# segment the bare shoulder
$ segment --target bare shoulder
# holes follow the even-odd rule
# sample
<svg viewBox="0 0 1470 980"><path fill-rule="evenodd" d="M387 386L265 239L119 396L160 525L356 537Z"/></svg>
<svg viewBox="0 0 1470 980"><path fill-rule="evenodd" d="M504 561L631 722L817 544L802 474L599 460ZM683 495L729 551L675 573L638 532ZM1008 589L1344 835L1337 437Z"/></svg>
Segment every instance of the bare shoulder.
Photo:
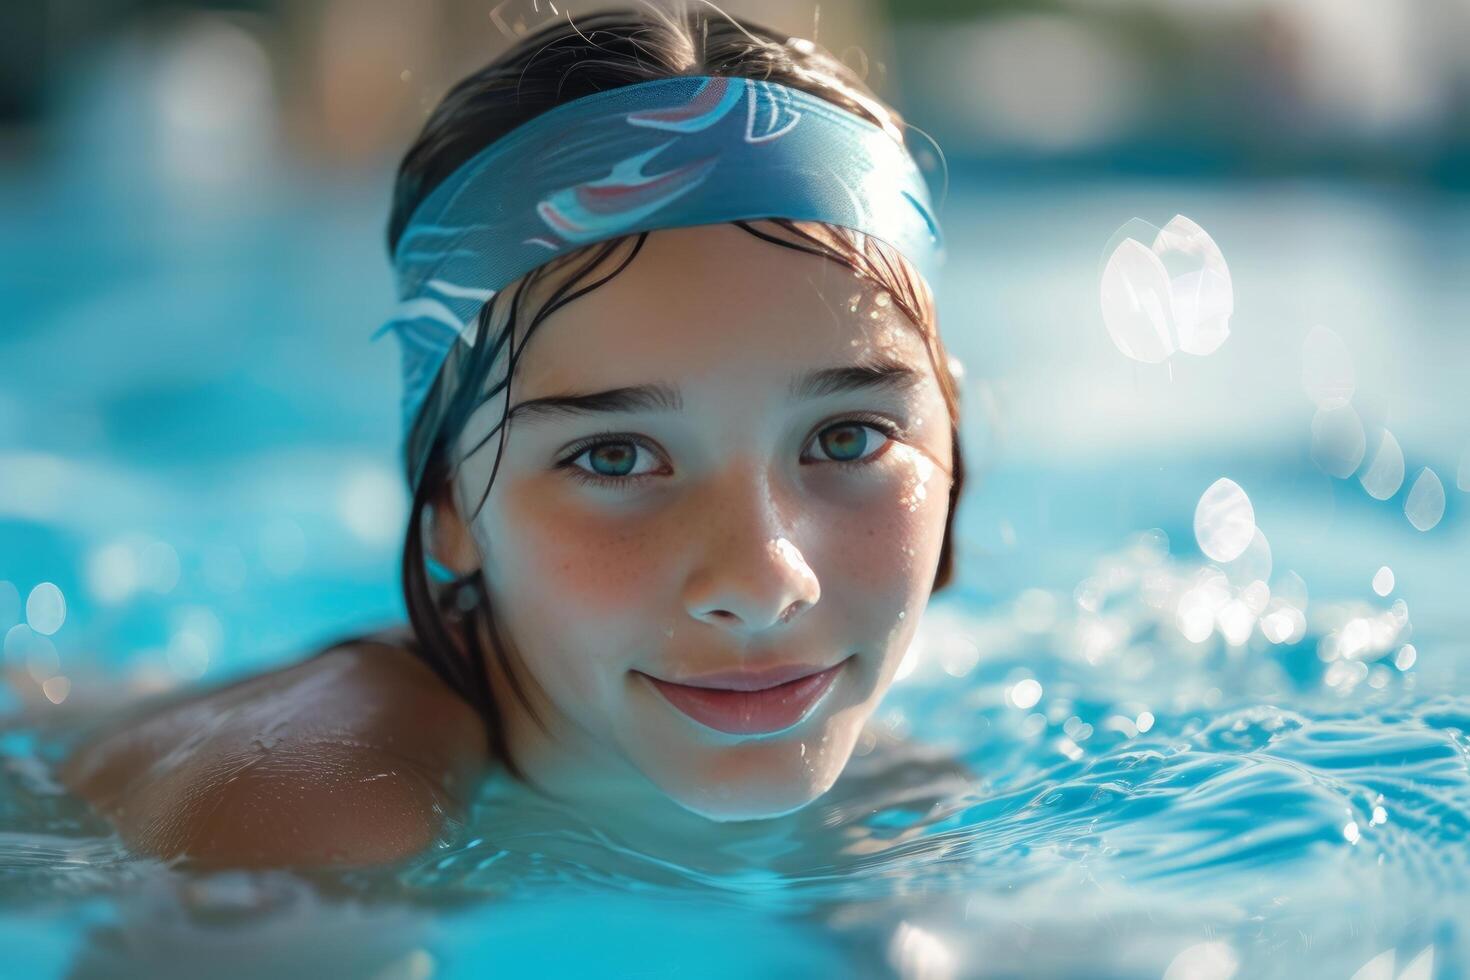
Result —
<svg viewBox="0 0 1470 980"><path fill-rule="evenodd" d="M430 844L448 815L453 815L488 764L482 720L409 650L404 634L382 633L335 647L305 661L179 701L95 735L72 753L60 772L62 782L113 820L130 847L162 857L185 856L201 864L244 866L368 865L408 856Z"/></svg>

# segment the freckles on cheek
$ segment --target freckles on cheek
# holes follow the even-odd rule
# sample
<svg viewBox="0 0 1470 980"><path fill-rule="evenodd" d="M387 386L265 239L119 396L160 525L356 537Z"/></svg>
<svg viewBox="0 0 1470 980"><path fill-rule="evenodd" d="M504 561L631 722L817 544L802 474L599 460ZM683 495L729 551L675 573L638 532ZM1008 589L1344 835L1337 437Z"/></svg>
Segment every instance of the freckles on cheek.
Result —
<svg viewBox="0 0 1470 980"><path fill-rule="evenodd" d="M654 537L629 520L590 516L562 510L541 520L530 520L520 525L518 566L561 600L573 602L579 611L590 613L623 614L647 604L655 586L658 549Z"/></svg>
<svg viewBox="0 0 1470 980"><path fill-rule="evenodd" d="M852 510L845 516L842 533L832 535L838 544L837 558L845 580L872 593L889 595L912 591L912 581L941 539L945 512L948 505L947 487L942 480L922 479L914 468L902 467L902 471L881 490L876 490L864 506Z"/></svg>
<svg viewBox="0 0 1470 980"><path fill-rule="evenodd" d="M913 515L889 502L885 505L868 508L853 516L859 522L840 535L837 559L844 580L870 594L891 594L904 591L903 585L915 556L908 551L918 552L919 540Z"/></svg>

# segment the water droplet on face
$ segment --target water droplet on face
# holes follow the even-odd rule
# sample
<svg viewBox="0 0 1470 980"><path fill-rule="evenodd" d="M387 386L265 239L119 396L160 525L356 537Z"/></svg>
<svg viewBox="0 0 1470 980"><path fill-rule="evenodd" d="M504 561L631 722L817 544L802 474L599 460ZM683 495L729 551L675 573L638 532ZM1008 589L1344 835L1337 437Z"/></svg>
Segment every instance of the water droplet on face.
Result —
<svg viewBox="0 0 1470 980"><path fill-rule="evenodd" d="M1404 457L1397 439L1386 429L1381 432L1367 469L1358 477L1367 494L1379 500L1386 500L1396 494L1402 485L1405 473Z"/></svg>
<svg viewBox="0 0 1470 980"><path fill-rule="evenodd" d="M1253 507L1248 497L1240 486L1227 478L1221 478L1208 488L1198 502L1194 519L1195 536L1201 551L1213 560L1227 562L1235 560L1247 549L1256 533Z"/></svg>
<svg viewBox="0 0 1470 980"><path fill-rule="evenodd" d="M1381 597L1386 597L1393 591L1395 584L1394 574L1389 567L1383 566L1378 569L1373 578L1372 585L1374 592Z"/></svg>
<svg viewBox="0 0 1470 980"><path fill-rule="evenodd" d="M1425 467L1417 476L1405 503L1405 513L1411 524L1420 531L1428 531L1437 525L1443 517L1445 506L1445 491L1440 479L1432 469Z"/></svg>
<svg viewBox="0 0 1470 980"><path fill-rule="evenodd" d="M1331 476L1341 479L1351 476L1361 463L1366 451L1366 437L1360 418L1351 405L1344 404L1340 406L1319 408L1311 423L1311 456L1316 465Z"/></svg>
<svg viewBox="0 0 1470 980"><path fill-rule="evenodd" d="M1314 326L1304 341L1302 349L1302 385L1305 392L1319 408L1329 409L1347 406L1355 390L1355 370L1351 356L1346 346L1336 333L1322 326Z"/></svg>

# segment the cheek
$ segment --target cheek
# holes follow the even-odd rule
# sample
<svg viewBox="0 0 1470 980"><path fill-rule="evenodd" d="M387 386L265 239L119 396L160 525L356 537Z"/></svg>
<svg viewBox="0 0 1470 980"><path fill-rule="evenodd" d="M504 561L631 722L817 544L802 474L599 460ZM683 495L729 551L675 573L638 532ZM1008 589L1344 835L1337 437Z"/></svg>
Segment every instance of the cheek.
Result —
<svg viewBox="0 0 1470 980"><path fill-rule="evenodd" d="M926 455L907 448L900 459L893 461L889 474L844 515L840 532L831 536L833 547L830 569L840 570L845 586L871 596L885 596L902 603L907 596L927 597L942 540L948 505L948 479Z"/></svg>
<svg viewBox="0 0 1470 980"><path fill-rule="evenodd" d="M653 605L662 593L658 555L662 553L656 533L635 523L597 515L567 502L566 497L531 488L510 489L493 503L494 518L477 527L487 575L503 628L539 688L564 711L581 713L590 705L610 705L617 697L625 662L648 644L649 623L659 621Z"/></svg>
<svg viewBox="0 0 1470 980"><path fill-rule="evenodd" d="M657 594L659 555L663 552L656 530L644 522L590 514L586 509L568 505L565 498L529 488L509 496L497 540L486 541L487 553L493 556L492 574L512 592L534 592L542 601L537 605L550 604L561 618L571 613L601 621L605 628L633 613Z"/></svg>

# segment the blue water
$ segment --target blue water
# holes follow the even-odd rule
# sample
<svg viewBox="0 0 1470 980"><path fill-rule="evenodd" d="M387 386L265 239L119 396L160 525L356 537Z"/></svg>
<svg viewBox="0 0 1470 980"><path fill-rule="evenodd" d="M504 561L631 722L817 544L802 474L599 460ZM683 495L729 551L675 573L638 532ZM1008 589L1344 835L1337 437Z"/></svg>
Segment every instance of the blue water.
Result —
<svg viewBox="0 0 1470 980"><path fill-rule="evenodd" d="M1346 976L1391 950L1402 968L1428 949L1434 976L1461 976L1465 963L1470 697L1425 693L1413 671L1392 670L1384 687L1331 693L1311 640L1257 657L1216 649L1173 660L1178 644L1141 615L1130 639L1093 663L1077 652L1071 615L1039 634L1011 614L979 618L936 602L923 632L925 655L885 702L849 769L830 793L792 817L727 828L698 850L614 838L590 814L497 805L494 783L466 825L450 827L435 849L397 869L343 874L188 874L128 856L101 826L50 786L43 767L65 738L5 736L0 937L38 974L255 975L278 964L290 975L478 976L491 967L618 976ZM935 645L956 637L988 639L973 669ZM1040 681L1043 692L1031 711L1015 708L1005 693L1024 677ZM1126 585L1104 606L1121 614L1141 601ZM1119 569L1141 556L1157 569L1158 555L1135 547L1118 556ZM1131 725L1147 704L1154 719L1146 733Z"/></svg>
<svg viewBox="0 0 1470 980"><path fill-rule="evenodd" d="M133 696L184 684L217 682L296 659L321 642L403 617L396 586L396 350L366 340L392 301L382 243L390 162L360 173L314 173L270 158L215 187L161 174L150 148L130 141L129 90L81 86L45 166L18 167L0 179L6 318L0 344L0 633L26 621L30 590L54 582L67 601L64 623L45 642L7 643L0 723L0 934L5 976L479 976L494 968L622 976L1452 977L1467 973L1470 666L1470 497L1457 485L1470 443L1470 298L1455 276L1470 264L1470 201L1404 189L1326 183L1009 183L957 172L943 212L955 262L941 283L942 331L967 368L965 445L973 474L959 522L959 582L930 605L907 673L881 706L841 782L808 809L779 820L723 827L713 846L612 838L593 815L499 804L493 781L469 820L405 867L347 874L193 874L128 854L99 820L59 791L49 772L80 727ZM1216 354L1160 369L1131 364L1109 342L1096 307L1100 249L1134 215L1160 225L1177 211L1206 227L1229 259L1237 299L1231 337ZM1271 545L1273 594L1303 587L1304 632L1286 642L1183 637L1176 608L1204 565L1191 524L1199 495L1220 476L1241 484ZM1410 479L1385 502L1314 466L1300 345L1313 324L1338 333L1357 365L1357 410L1399 437ZM1404 515L1412 474L1429 465L1448 495L1442 520L1422 533ZM1371 586L1381 566L1395 573L1386 595ZM1351 630L1372 640L1341 653Z"/></svg>

